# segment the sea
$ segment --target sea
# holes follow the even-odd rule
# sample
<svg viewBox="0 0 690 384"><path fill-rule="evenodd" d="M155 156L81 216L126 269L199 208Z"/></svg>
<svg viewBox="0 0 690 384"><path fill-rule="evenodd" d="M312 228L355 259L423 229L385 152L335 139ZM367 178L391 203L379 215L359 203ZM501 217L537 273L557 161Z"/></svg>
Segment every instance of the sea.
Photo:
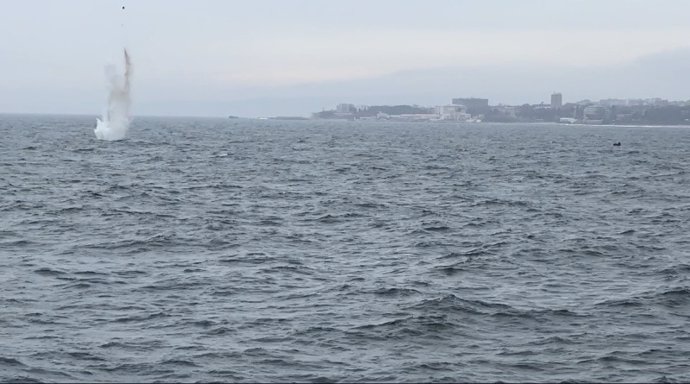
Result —
<svg viewBox="0 0 690 384"><path fill-rule="evenodd" d="M690 127L627 127L542 124L460 124L310 120L298 121L210 118L135 118L125 141L97 141L93 116L0 115L0 382L689 382L690 370Z"/></svg>

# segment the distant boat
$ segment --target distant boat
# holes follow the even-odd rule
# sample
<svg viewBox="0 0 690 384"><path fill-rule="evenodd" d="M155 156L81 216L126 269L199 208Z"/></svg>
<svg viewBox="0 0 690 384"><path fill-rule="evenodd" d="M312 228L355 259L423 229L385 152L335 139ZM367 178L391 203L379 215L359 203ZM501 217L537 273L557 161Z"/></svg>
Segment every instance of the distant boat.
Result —
<svg viewBox="0 0 690 384"><path fill-rule="evenodd" d="M230 119L236 119L240 118L237 116L231 115L227 117Z"/></svg>

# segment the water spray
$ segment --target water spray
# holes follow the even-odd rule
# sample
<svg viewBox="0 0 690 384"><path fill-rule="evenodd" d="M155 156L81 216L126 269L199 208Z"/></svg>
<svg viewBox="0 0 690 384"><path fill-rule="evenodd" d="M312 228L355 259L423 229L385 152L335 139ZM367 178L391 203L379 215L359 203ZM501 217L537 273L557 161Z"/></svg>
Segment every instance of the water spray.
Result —
<svg viewBox="0 0 690 384"><path fill-rule="evenodd" d="M130 108L131 104L130 89L130 83L132 72L132 66L130 57L126 49L123 50L125 66L124 76L117 73L116 66L107 66L106 69L109 85L109 92L107 104L107 109L104 113L101 119L97 119L97 125L94 132L97 138L103 140L121 140L125 138L130 124Z"/></svg>
<svg viewBox="0 0 690 384"><path fill-rule="evenodd" d="M94 132L98 139L112 141L117 140L121 140L125 138L130 124L130 110L131 102L130 89L132 70L132 65L131 60L126 48L123 51L125 68L124 69L124 75L119 74L116 66L110 65L106 67L106 74L108 82L108 88L109 92L107 102L107 106L101 118L97 119L97 123ZM124 22L121 26L124 33ZM121 9L125 10L124 4Z"/></svg>

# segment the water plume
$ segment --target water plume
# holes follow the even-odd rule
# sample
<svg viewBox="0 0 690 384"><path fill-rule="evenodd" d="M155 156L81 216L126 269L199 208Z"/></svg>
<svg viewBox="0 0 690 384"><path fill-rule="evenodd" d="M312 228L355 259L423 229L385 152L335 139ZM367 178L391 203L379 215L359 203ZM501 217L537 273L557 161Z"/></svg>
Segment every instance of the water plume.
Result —
<svg viewBox="0 0 690 384"><path fill-rule="evenodd" d="M132 67L130 58L126 49L124 49L124 57L125 67L124 76L119 74L116 67L112 65L106 66L106 74L109 84L109 91L107 109L104 113L101 119L97 119L97 125L94 131L98 139L111 141L124 139L127 133L130 122L130 107L131 103L130 92L130 83L132 72Z"/></svg>

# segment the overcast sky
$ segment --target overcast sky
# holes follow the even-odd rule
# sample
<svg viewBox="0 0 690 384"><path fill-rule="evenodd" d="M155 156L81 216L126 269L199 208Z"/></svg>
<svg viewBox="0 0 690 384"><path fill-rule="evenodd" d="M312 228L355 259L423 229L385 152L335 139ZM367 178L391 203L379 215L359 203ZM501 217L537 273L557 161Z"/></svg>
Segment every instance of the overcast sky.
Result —
<svg viewBox="0 0 690 384"><path fill-rule="evenodd" d="M143 1L121 0L0 0L0 112L72 113L99 114L106 98L105 64L118 60L123 45L130 51L134 66L133 90L135 115L238 115L245 116L306 115L343 101L358 104L410 103L425 105L448 103L452 97L487 96L493 105L547 101L552 90L562 92L566 101L615 97L656 97L690 100L690 1L682 0L551 0L491 1L435 0L415 1L393 0L342 1L302 0L149 0Z"/></svg>

